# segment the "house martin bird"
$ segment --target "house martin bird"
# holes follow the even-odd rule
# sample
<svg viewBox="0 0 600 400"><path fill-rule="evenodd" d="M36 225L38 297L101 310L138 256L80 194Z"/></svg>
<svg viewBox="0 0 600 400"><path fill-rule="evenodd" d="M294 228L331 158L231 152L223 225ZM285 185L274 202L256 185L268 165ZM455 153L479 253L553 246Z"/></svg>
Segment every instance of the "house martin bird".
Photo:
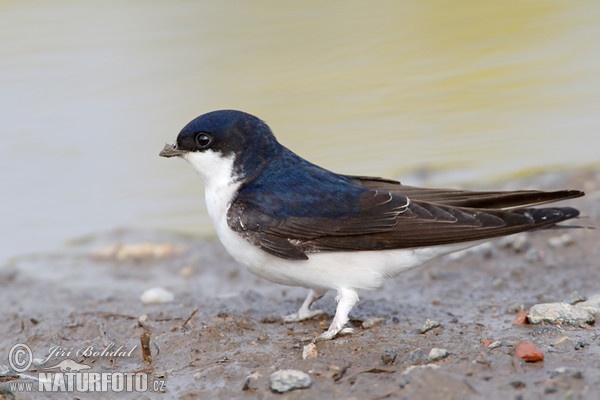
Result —
<svg viewBox="0 0 600 400"><path fill-rule="evenodd" d="M565 190L549 192L530 190L508 191L473 191L406 186L396 181L375 177L343 175L326 170L302 158L279 143L266 123L253 115L233 110L219 110L199 116L182 129L173 145L167 144L159 155L165 157L179 157L188 161L204 182L207 210L221 242L234 259L255 274L275 283L309 288L308 296L298 311L283 318L287 322L309 319L324 312L311 309L311 305L329 290L337 291L337 309L331 325L319 338L332 339L344 329L350 311L358 300L357 289L378 289L384 280L439 256L470 247L496 237L538 229L553 228L557 223L579 216L579 210L569 207L531 208L536 205L583 196L583 191Z"/></svg>

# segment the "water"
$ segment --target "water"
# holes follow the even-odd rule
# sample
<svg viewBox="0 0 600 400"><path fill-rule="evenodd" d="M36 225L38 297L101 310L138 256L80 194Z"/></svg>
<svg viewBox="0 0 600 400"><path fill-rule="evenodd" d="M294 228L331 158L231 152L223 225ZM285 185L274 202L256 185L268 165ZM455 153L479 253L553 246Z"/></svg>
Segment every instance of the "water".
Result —
<svg viewBox="0 0 600 400"><path fill-rule="evenodd" d="M180 128L195 116L213 109L236 108L256 114L271 125L281 142L312 161L339 172L401 178L420 168L434 171L429 183L451 185L493 180L529 171L597 164L600 139L600 24L600 3L592 1L556 2L474 1L387 2L365 5L361 2L248 2L66 1L0 2L0 108L2 115L0 158L0 182L2 189L0 260L18 254L55 249L73 237L120 227L180 230L213 234L204 209L201 184L183 161L162 159L157 156L165 141L172 142Z"/></svg>

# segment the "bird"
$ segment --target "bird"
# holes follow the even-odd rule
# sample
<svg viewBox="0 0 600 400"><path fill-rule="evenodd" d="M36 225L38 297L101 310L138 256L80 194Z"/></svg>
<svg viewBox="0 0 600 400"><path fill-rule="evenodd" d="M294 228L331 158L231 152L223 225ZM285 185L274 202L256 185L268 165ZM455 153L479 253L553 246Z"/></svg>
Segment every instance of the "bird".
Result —
<svg viewBox="0 0 600 400"><path fill-rule="evenodd" d="M479 191L409 186L395 180L377 177L338 174L309 162L279 143L268 125L256 116L238 110L217 110L200 115L182 128L173 144L165 144L159 156L182 158L190 164L204 183L206 207L220 241L231 256L251 272L274 283L309 288L308 295L297 312L283 317L284 322L302 321L323 314L323 310L311 309L312 305L329 290L337 291L335 315L327 330L317 336L316 340L329 340L353 330L345 327L351 310L359 299L357 291L377 289L388 279L440 256L471 247L497 237L533 230L553 228L560 222L578 217L580 211L571 207L534 207L542 204L584 196L580 190L541 191L537 190Z"/></svg>

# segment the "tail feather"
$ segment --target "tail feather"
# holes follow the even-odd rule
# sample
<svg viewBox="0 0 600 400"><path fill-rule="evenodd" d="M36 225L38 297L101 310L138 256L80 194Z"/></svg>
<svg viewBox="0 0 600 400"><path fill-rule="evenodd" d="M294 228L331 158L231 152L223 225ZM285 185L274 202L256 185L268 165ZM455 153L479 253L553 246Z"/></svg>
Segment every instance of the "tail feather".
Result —
<svg viewBox="0 0 600 400"><path fill-rule="evenodd" d="M578 217L580 213L577 209L570 207L555 207L551 208L531 208L514 210L513 213L523 215L531 220L532 224L542 227L549 227L566 220Z"/></svg>

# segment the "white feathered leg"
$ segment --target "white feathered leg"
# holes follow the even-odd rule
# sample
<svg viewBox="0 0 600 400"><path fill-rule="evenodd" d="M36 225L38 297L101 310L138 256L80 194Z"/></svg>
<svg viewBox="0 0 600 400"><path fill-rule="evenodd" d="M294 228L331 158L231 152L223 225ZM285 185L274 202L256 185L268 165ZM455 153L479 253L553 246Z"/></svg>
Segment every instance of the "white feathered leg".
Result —
<svg viewBox="0 0 600 400"><path fill-rule="evenodd" d="M338 303L335 316L328 330L324 333L317 339L326 340L333 339L337 334L341 332L343 328L349 319L348 314L359 299L355 290L346 288L338 289L338 294L335 299ZM352 328L348 328L343 331L349 333L353 332Z"/></svg>

